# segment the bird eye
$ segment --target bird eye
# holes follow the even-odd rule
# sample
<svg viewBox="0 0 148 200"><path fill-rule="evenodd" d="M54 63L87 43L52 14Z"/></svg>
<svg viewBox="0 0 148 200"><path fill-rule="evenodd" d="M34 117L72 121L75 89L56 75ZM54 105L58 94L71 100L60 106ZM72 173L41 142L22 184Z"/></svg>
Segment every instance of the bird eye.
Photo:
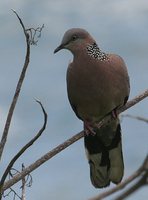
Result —
<svg viewBox="0 0 148 200"><path fill-rule="evenodd" d="M72 37L72 41L74 41L79 37L77 35L73 35Z"/></svg>

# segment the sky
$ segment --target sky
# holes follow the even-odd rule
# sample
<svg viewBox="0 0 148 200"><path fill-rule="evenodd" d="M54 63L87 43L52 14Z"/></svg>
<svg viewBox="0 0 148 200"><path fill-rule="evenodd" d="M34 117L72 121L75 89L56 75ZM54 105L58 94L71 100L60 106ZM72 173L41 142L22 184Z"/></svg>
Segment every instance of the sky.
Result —
<svg viewBox="0 0 148 200"><path fill-rule="evenodd" d="M40 39L37 46L31 46L31 58L28 70L14 114L11 125L9 135L3 156L0 171L1 174L11 158L16 154L18 150L32 138L40 128L43 122L43 117L40 108L33 98L37 98L41 100L48 114L48 123L47 128L39 140L28 150L24 154L17 162L14 167L20 170L22 162L27 166L65 140L82 130L82 123L74 114L69 104L67 97L65 77L68 63L72 58L71 52L64 50L55 55L53 53L54 49L60 44L63 35L66 30L73 27L78 27L86 29L96 40L99 46L103 51L116 53L124 59L128 68L131 88L130 99L147 89L148 83L148 28L147 24L148 14L148 2L144 0L137 1L131 0L94 0L90 1L82 0L45 0L41 1L37 0L1 0L0 3L0 57L1 61L0 86L0 137L2 134L7 114L15 89L23 64L25 56L25 39L20 24L11 9L16 10L27 28L45 25ZM59 199L66 200L85 200L105 190L94 189L90 182L89 175L89 167L85 155L83 143L83 138L53 158L32 173L33 180L33 184L31 188L27 188L26 195L26 199L32 200L49 199L55 200ZM133 119L126 118L122 120L122 127L123 149L125 165L125 178L137 169L143 161L148 151L148 145L147 124ZM148 118L148 101L146 99L124 113L136 115ZM127 199L131 200L148 199L148 194L145 187ZM8 199L12 199L11 195Z"/></svg>

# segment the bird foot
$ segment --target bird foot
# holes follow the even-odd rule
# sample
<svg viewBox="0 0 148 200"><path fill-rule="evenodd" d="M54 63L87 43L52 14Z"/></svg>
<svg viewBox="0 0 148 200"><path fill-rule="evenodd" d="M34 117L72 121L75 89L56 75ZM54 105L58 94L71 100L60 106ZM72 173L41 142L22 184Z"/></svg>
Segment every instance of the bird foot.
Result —
<svg viewBox="0 0 148 200"><path fill-rule="evenodd" d="M113 118L113 119L117 119L118 115L116 109L112 110L111 114Z"/></svg>
<svg viewBox="0 0 148 200"><path fill-rule="evenodd" d="M94 136L96 133L93 128L93 127L92 123L88 121L84 121L84 132L85 136L89 136L90 135Z"/></svg>

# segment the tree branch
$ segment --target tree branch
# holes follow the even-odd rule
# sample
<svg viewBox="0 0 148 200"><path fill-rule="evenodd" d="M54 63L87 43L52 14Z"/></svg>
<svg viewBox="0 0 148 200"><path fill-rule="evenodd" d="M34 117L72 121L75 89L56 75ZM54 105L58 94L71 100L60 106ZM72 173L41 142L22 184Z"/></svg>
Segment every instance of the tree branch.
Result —
<svg viewBox="0 0 148 200"><path fill-rule="evenodd" d="M8 165L1 179L0 184L0 192L1 190L1 188L2 188L5 181L12 167L18 158L33 144L42 134L46 127L47 123L47 114L42 104L39 100L36 100L37 104L38 102L41 107L42 111L44 115L44 121L43 125L34 138L33 138L18 152L12 159ZM0 200L1 198L2 193L1 191L0 193ZM25 169L22 171L23 172ZM23 176L22 179L23 181Z"/></svg>
<svg viewBox="0 0 148 200"><path fill-rule="evenodd" d="M36 36L37 38L41 37L41 33L43 28L44 28L44 23L42 26L35 29L33 28L26 29L21 19L15 10L12 10L17 17L21 25L25 36L26 42L26 54L24 63L23 68L18 81L15 92L13 97L12 102L9 109L5 125L2 136L0 144L0 161L3 153L3 152L7 139L10 126L12 117L14 112L15 107L20 93L21 89L25 76L29 64L30 58L30 45L37 45L38 40L36 40Z"/></svg>
<svg viewBox="0 0 148 200"><path fill-rule="evenodd" d="M16 12L17 11L12 10L15 14L19 20L20 23L22 27L26 40L26 55L24 64L19 80L17 84L15 93L11 104L9 110L6 121L4 129L1 140L0 147L0 161L1 159L5 144L6 144L8 134L11 122L11 121L16 104L18 99L23 82L25 77L26 71L27 70L30 59L30 49L29 36L25 29L25 27L21 19Z"/></svg>
<svg viewBox="0 0 148 200"><path fill-rule="evenodd" d="M101 194L94 197L88 200L101 200L110 195L111 195L116 192L124 188L125 187L135 179L140 176L143 172L148 170L148 155L147 155L141 167L130 176L126 179L113 188L110 189L102 193ZM114 200L118 200L120 199L116 199Z"/></svg>
<svg viewBox="0 0 148 200"><path fill-rule="evenodd" d="M126 115L122 115L122 117L127 117L135 119L146 122L147 123L148 123L148 119L144 118L140 116L135 116L128 114L124 114Z"/></svg>
<svg viewBox="0 0 148 200"><path fill-rule="evenodd" d="M39 159L37 160L32 164L24 169L24 171L19 174L18 174L15 176L10 180L6 182L2 188L2 192L4 191L19 181L25 176L30 173L34 170L36 169L45 162L50 159L58 153L60 152L78 140L84 136L84 132L82 131L81 131L67 140L63 143L59 145L52 150L47 153ZM145 98L148 97L148 89L141 94L137 96L133 99L127 102L128 103L121 108L117 110L118 115L119 114L124 111L128 109L136 104ZM110 120L112 120L112 117L110 116L106 116L98 125L99 128L104 125Z"/></svg>
<svg viewBox="0 0 148 200"><path fill-rule="evenodd" d="M25 191L26 181L24 176L22 179L22 188L21 186L22 190L21 200L25 200ZM22 163L22 172L25 168L25 167Z"/></svg>
<svg viewBox="0 0 148 200"><path fill-rule="evenodd" d="M147 172L146 170L144 174L140 179L140 180L126 191L120 195L116 198L113 200L122 200L126 198L127 197L132 194L143 186L147 184L148 184L147 180L148 178L148 169Z"/></svg>

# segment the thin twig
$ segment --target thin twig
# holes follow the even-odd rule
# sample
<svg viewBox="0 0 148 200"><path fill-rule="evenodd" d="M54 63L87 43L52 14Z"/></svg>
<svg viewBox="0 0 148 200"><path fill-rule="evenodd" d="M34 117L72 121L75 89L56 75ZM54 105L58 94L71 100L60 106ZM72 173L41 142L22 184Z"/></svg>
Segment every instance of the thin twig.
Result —
<svg viewBox="0 0 148 200"><path fill-rule="evenodd" d="M35 28L37 29L33 28L26 29L26 31L30 36L30 40L29 38L30 45L37 45L38 41L37 38L40 38L41 36L42 29L44 28L44 24L40 27ZM38 32L38 36L37 34Z"/></svg>
<svg viewBox="0 0 148 200"><path fill-rule="evenodd" d="M11 186L9 189L6 193L5 195L4 192L2 196L5 197L3 198L10 196L10 195L12 196L13 194L13 200L17 199L16 198L21 200L25 200L25 188L27 187L31 187L32 183L32 176L29 174L27 174L27 176L22 178L22 184L20 188L22 191L20 196ZM9 173L9 179L16 175L17 174L21 173L20 171L14 168L11 168L10 172ZM22 164L22 170L21 170L22 172L25 168L24 164Z"/></svg>
<svg viewBox="0 0 148 200"><path fill-rule="evenodd" d="M9 109L5 125L1 140L0 145L0 161L3 153L3 152L7 139L10 126L12 117L14 112L15 107L20 93L21 89L25 76L29 64L30 58L30 45L36 45L38 41L38 40L34 39L37 37L37 38L41 37L41 33L43 28L44 28L44 23L42 26L35 29L34 28L26 29L21 19L15 10L12 9L13 12L17 17L21 25L25 36L26 42L26 54L24 63L22 71L18 81L12 102ZM34 33L31 32L34 31ZM39 33L38 34L38 35L35 34ZM32 35L33 33L33 37Z"/></svg>
<svg viewBox="0 0 148 200"><path fill-rule="evenodd" d="M138 190L143 186L147 184L148 175L148 171L146 171L142 176L138 182L136 183L126 191L124 192L113 200L123 200L127 197L132 194L136 191Z"/></svg>
<svg viewBox="0 0 148 200"><path fill-rule="evenodd" d="M134 116L129 114L125 114L120 117L127 117L135 119L146 122L147 123L148 123L148 119L145 118L140 116Z"/></svg>
<svg viewBox="0 0 148 200"><path fill-rule="evenodd" d="M25 191L26 181L24 176L22 179L22 193L21 200L25 200ZM22 166L22 172L25 168L24 164L23 163Z"/></svg>
<svg viewBox="0 0 148 200"><path fill-rule="evenodd" d="M8 165L1 179L0 183L0 187L1 189L3 185L13 165L20 156L35 142L41 135L45 129L47 124L47 114L42 104L39 100L36 100L37 104L38 102L41 107L42 111L44 115L44 121L43 125L34 138L33 138L18 152L12 159Z"/></svg>
<svg viewBox="0 0 148 200"><path fill-rule="evenodd" d="M13 200L17 199L15 198L18 197L16 198L21 200L21 198L17 193L17 192L10 187L9 190L11 190L7 193L3 195L4 198L10 196L10 194L13 194Z"/></svg>
<svg viewBox="0 0 148 200"><path fill-rule="evenodd" d="M6 121L4 129L1 140L0 147L0 161L3 153L3 152L7 139L8 134L11 122L11 121L16 104L18 99L23 82L25 77L26 71L28 67L30 58L30 51L29 36L26 31L25 28L25 27L21 19L16 12L17 11L12 10L15 14L19 20L20 23L22 27L26 40L26 55L24 64L19 80L17 84L15 93L11 104L9 110Z"/></svg>
<svg viewBox="0 0 148 200"><path fill-rule="evenodd" d="M47 153L39 159L29 166L25 168L25 170L19 174L15 176L10 180L5 183L2 189L2 191L4 191L22 179L22 177L23 177L30 173L34 170L36 169L45 162L50 159L58 153L60 152L78 140L84 136L84 132L82 131L81 131L67 140L63 143L59 145L55 148ZM141 94L130 101L128 101L126 105L125 105L121 108L118 110L118 114L133 106L137 103L139 102L148 96L148 90L147 90ZM98 126L100 127L106 123L107 121L111 119L112 118L107 116L98 124L102 124Z"/></svg>

